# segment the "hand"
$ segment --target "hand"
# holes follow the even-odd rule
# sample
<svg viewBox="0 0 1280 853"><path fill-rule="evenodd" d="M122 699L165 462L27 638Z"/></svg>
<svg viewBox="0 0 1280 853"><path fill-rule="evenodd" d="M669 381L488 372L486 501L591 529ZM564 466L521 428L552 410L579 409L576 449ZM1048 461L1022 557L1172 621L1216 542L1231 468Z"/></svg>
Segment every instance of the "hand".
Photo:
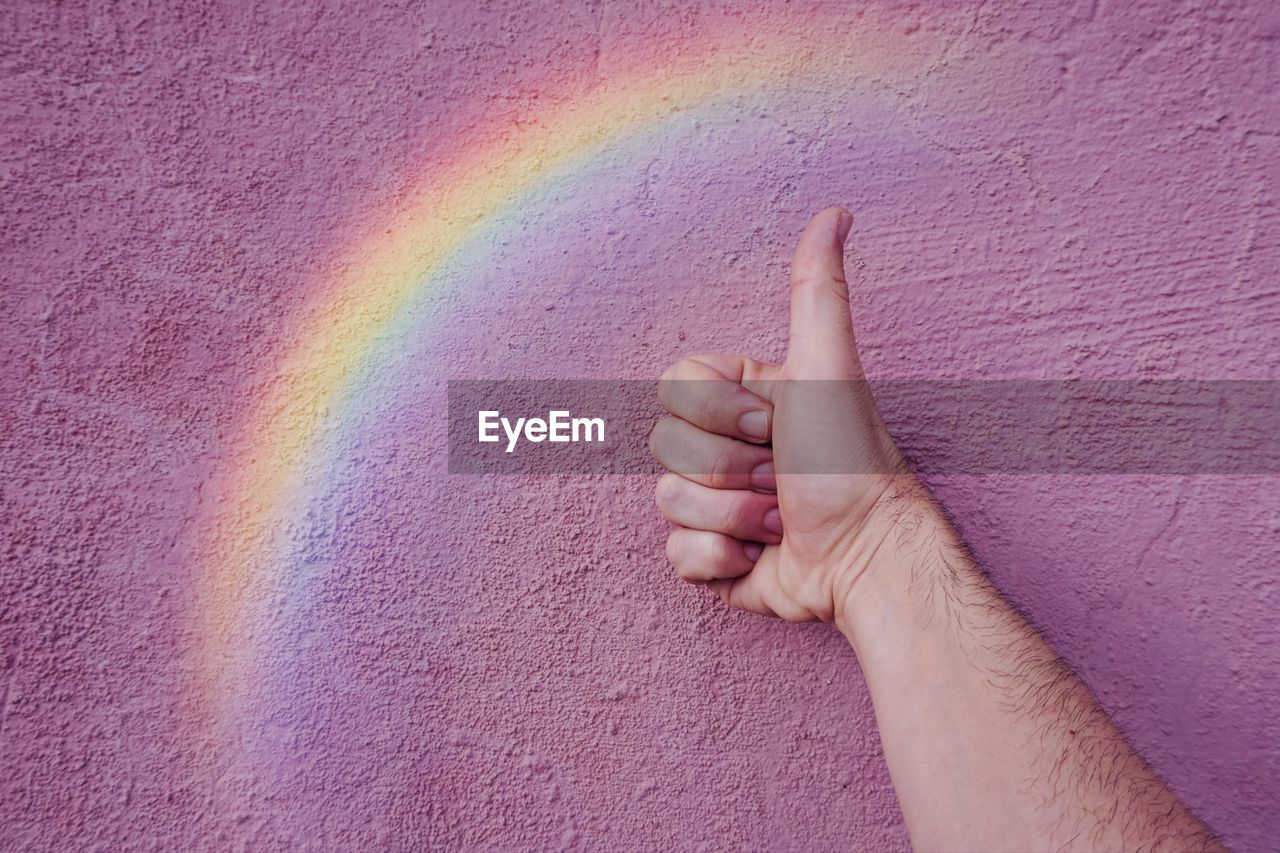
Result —
<svg viewBox="0 0 1280 853"><path fill-rule="evenodd" d="M879 415L862 370L853 333L842 250L852 224L850 213L831 207L813 218L800 238L791 266L791 329L786 363L773 365L738 356L695 356L681 360L663 375L658 396L672 416L656 425L649 442L654 456L668 471L657 484L656 499L663 516L676 525L667 542L667 553L678 574L687 581L706 584L731 606L790 620L836 622L860 577L873 568L873 557L894 526L895 501L918 490Z"/></svg>

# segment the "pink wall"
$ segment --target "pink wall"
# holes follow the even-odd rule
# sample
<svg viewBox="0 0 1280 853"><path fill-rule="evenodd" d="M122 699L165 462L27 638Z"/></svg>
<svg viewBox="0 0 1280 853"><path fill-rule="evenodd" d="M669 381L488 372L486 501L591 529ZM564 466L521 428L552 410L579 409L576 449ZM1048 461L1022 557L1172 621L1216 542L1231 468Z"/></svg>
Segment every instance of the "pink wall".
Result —
<svg viewBox="0 0 1280 853"><path fill-rule="evenodd" d="M808 213L835 202L857 212L857 324L873 377L1280 378L1279 88L1275 82L1280 18L1271 2L944 4L665 3L441 2L398 8L352 0L319 11L304 3L130 5L9 3L2 12L4 97L3 564L0 570L0 847L237 847L900 848L906 841L855 660L833 631L731 614L669 573L649 478L456 478L443 467L443 381L449 377L649 377L687 351L784 352L785 257ZM1280 746L1276 595L1280 493L1274 478L984 476L935 483L994 577L1037 620L1171 784L1239 850L1275 847ZM328 295L360 265L361 251L443 181L470 190L450 165L471 151L501 152L619 78L658 80L669 63L685 63L708 97L622 135L468 229L468 247L430 281L352 387L316 415L325 435L282 463L253 426L295 374L289 357L343 316L359 316L379 277L357 278L346 302ZM748 43L762 51L797 41L821 46L796 61L839 71L827 80L739 92L719 46ZM290 499L254 495L244 472L279 463Z"/></svg>

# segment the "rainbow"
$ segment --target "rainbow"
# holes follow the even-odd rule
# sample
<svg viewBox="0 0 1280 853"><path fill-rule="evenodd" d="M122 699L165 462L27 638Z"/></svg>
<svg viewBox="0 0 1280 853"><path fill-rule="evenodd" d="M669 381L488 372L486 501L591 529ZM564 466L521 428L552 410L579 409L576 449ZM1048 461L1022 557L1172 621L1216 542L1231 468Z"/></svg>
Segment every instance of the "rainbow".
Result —
<svg viewBox="0 0 1280 853"><path fill-rule="evenodd" d="M305 507L305 476L335 428L361 410L358 387L408 332L398 321L414 303L448 283L450 265L483 243L476 236L540 188L572 175L575 169L626 141L655 131L682 114L751 93L811 87L874 87L882 77L909 73L922 51L888 43L868 22L841 30L810 17L801 26L777 17L766 27L731 25L637 54L589 89L548 86L537 101L545 105L516 123L507 115L477 126L413 185L407 202L397 202L346 252L342 270L317 286L280 339L291 343L265 366L229 457L236 462L217 482L200 601L200 679L219 707L230 704L252 684L256 652L245 642L261 602L290 567L272 532Z"/></svg>

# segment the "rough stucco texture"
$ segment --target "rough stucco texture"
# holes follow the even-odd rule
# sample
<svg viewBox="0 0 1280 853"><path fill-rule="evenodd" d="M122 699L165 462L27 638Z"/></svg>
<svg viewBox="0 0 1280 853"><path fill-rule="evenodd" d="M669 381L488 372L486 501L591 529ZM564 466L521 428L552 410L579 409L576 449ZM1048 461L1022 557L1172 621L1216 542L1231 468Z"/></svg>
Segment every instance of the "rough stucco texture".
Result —
<svg viewBox="0 0 1280 853"><path fill-rule="evenodd" d="M688 351L743 351L768 359L786 349L785 258L808 213L835 202L857 211L855 312L868 372L877 377L1280 378L1280 224L1275 207L1280 158L1280 17L1271 1L1238 2L806 4L520 2L56 4L18 1L3 8L3 482L0 608L0 845L3 849L472 847L893 849L907 844L855 658L831 630L736 615L670 575L646 477L450 477L440 447L443 380L449 377L650 377ZM1274 849L1280 829L1276 570L1280 488L1268 477L982 476L933 483L997 582L1023 606L1177 791L1239 850ZM397 366L370 378L367 406L327 414L350 425L339 459L303 456L292 476L308 483L297 515L272 522L285 554L250 568L275 598L231 640L248 674L219 685L205 670L212 519L235 501L218 484L249 463L243 423L279 375L310 301L347 268L350 250L432 179L435 164L506 135L655 44L690 57L730 23L765 47L780 28L900 50L912 63L804 98L734 98L600 153L509 209L411 317Z"/></svg>

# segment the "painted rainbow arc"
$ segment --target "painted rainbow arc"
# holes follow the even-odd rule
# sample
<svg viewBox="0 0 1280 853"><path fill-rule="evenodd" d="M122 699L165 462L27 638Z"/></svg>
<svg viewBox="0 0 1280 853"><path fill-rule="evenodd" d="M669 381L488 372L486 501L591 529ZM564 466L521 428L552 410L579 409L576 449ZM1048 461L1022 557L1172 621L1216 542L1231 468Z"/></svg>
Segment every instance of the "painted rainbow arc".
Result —
<svg viewBox="0 0 1280 853"><path fill-rule="evenodd" d="M264 582L281 567L272 552L272 527L293 512L300 468L315 450L325 429L346 417L351 382L371 367L401 311L422 293L440 285L446 267L476 231L537 186L624 140L690 109L747 92L807 84L864 85L879 75L909 71L917 52L860 34L830 32L817 39L810 32L788 30L784 21L767 33L724 30L694 45L686 41L632 62L586 95L546 97L541 102L557 104L513 129L508 121L477 130L475 138L496 140L485 144L462 142L446 166L423 177L408 209L398 205L350 255L346 273L318 288L287 340L300 342L270 366L267 392L247 418L234 456L242 466L226 475L213 524L202 609L202 680L219 704L240 689L250 669L240 637Z"/></svg>

